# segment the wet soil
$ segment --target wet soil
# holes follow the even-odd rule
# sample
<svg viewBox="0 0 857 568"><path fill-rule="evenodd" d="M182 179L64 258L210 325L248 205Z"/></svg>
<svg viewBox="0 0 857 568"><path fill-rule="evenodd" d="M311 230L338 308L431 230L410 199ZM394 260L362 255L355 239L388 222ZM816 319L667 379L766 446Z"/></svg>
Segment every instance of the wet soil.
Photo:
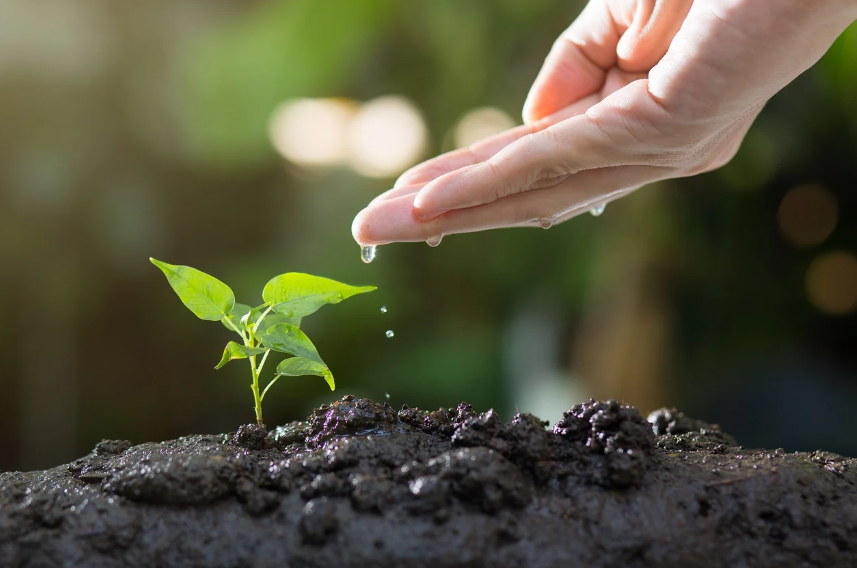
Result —
<svg viewBox="0 0 857 568"><path fill-rule="evenodd" d="M857 460L824 452L802 453L744 449L717 428L672 410L657 411L645 419L633 408L612 401L583 403L568 410L551 430L537 417L521 413L504 423L494 411L478 412L466 404L430 412L405 407L400 410L349 396L315 410L308 419L266 432L248 425L234 434L189 437L134 446L126 441L104 441L82 459L48 471L0 474L0 567L84 566L89 567L432 567L679 566L684 567L857 566Z"/></svg>

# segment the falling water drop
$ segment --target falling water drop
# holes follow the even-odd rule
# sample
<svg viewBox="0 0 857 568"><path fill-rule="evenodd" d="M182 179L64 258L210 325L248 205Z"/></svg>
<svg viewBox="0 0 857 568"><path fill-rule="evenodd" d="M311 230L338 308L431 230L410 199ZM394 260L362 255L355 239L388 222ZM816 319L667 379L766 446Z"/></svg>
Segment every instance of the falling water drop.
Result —
<svg viewBox="0 0 857 568"><path fill-rule="evenodd" d="M365 263L370 263L374 260L376 252L376 247L373 245L366 246L361 246L361 260Z"/></svg>
<svg viewBox="0 0 857 568"><path fill-rule="evenodd" d="M547 229L551 228L554 223L554 218L539 218L538 221L540 225L543 229Z"/></svg>
<svg viewBox="0 0 857 568"><path fill-rule="evenodd" d="M431 247L437 247L441 242L443 237L443 233L439 235L434 237L430 237L430 238L426 240L426 244Z"/></svg>
<svg viewBox="0 0 857 568"><path fill-rule="evenodd" d="M389 340L389 338L393 338L394 336L395 335L393 330L387 330L385 333L386 336Z"/></svg>
<svg viewBox="0 0 857 568"><path fill-rule="evenodd" d="M606 205L607 204L600 204L590 209L590 212L592 216L600 216L605 211Z"/></svg>
<svg viewBox="0 0 857 568"><path fill-rule="evenodd" d="M385 392L385 398L389 400L391 397L390 393L389 392Z"/></svg>
<svg viewBox="0 0 857 568"><path fill-rule="evenodd" d="M380 312L383 313L387 313L387 311L388 311L386 306L382 306L380 309Z"/></svg>

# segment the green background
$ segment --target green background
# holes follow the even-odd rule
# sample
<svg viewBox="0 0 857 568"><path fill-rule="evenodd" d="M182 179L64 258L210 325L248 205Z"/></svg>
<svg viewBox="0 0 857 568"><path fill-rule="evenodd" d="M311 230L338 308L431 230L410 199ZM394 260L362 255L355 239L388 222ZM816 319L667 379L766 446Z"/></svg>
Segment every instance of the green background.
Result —
<svg viewBox="0 0 857 568"><path fill-rule="evenodd" d="M304 171L278 157L267 136L272 109L291 97L347 97L361 102L393 93L414 101L426 120L431 141L425 157L451 148L449 131L473 107L495 106L518 118L525 95L553 41L580 11L583 3L564 0L149 0L142 2L107 0L6 0L0 12L0 293L4 303L0 340L0 470L42 468L76 458L104 437L154 441L192 433L230 431L253 418L248 369L238 362L213 371L230 334L218 324L199 321L183 308L147 257L198 267L232 286L240 302L258 303L263 283L280 272L310 272L356 285L377 284L379 291L318 311L303 326L337 377L335 394L317 377L283 379L265 399L268 426L306 416L312 407L347 393L422 407L452 406L463 400L510 418L516 408L555 421L561 408L587 396L620 398L645 410L672 404L725 427L746 445L857 452L857 317L821 313L807 298L806 275L813 260L830 251L857 252L857 29L853 25L822 61L769 103L733 163L708 175L658 184L611 205L601 218L585 216L549 230L513 230L449 237L437 248L413 244L382 246L373 264L363 265L349 231L353 215L394 180L363 178L346 168ZM831 236L813 247L793 247L778 228L777 210L789 189L817 183L836 196L838 219Z"/></svg>

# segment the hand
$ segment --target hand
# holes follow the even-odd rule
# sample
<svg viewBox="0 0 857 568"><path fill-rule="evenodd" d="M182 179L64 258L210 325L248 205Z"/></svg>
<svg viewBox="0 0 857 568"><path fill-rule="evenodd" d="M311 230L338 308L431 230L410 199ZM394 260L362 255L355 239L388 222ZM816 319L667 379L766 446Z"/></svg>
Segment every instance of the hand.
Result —
<svg viewBox="0 0 857 568"><path fill-rule="evenodd" d="M362 245L406 241L423 241L450 234L516 226L549 226L616 199L649 182L704 173L726 164L737 151L744 136L767 100L818 60L847 25L857 17L857 2L850 0L638 0L591 0L580 16L556 42L534 84L524 107L525 124L467 148L447 153L412 168L400 177L393 189L379 196L353 220L353 237Z"/></svg>

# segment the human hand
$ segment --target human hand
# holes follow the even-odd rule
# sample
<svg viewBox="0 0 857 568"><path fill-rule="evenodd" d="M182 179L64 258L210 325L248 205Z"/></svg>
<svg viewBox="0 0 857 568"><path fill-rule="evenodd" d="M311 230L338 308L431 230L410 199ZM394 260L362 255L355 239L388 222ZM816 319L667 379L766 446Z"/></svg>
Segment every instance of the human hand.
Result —
<svg viewBox="0 0 857 568"><path fill-rule="evenodd" d="M857 17L857 3L852 0L697 0L591 0L580 16L556 42L532 88L524 107L525 125L463 149L442 155L406 171L389 191L376 198L353 220L353 237L362 245L407 241L433 241L444 235L503 227L552 225L618 198L649 182L693 175L719 168L731 159L766 101L819 59L845 27Z"/></svg>

